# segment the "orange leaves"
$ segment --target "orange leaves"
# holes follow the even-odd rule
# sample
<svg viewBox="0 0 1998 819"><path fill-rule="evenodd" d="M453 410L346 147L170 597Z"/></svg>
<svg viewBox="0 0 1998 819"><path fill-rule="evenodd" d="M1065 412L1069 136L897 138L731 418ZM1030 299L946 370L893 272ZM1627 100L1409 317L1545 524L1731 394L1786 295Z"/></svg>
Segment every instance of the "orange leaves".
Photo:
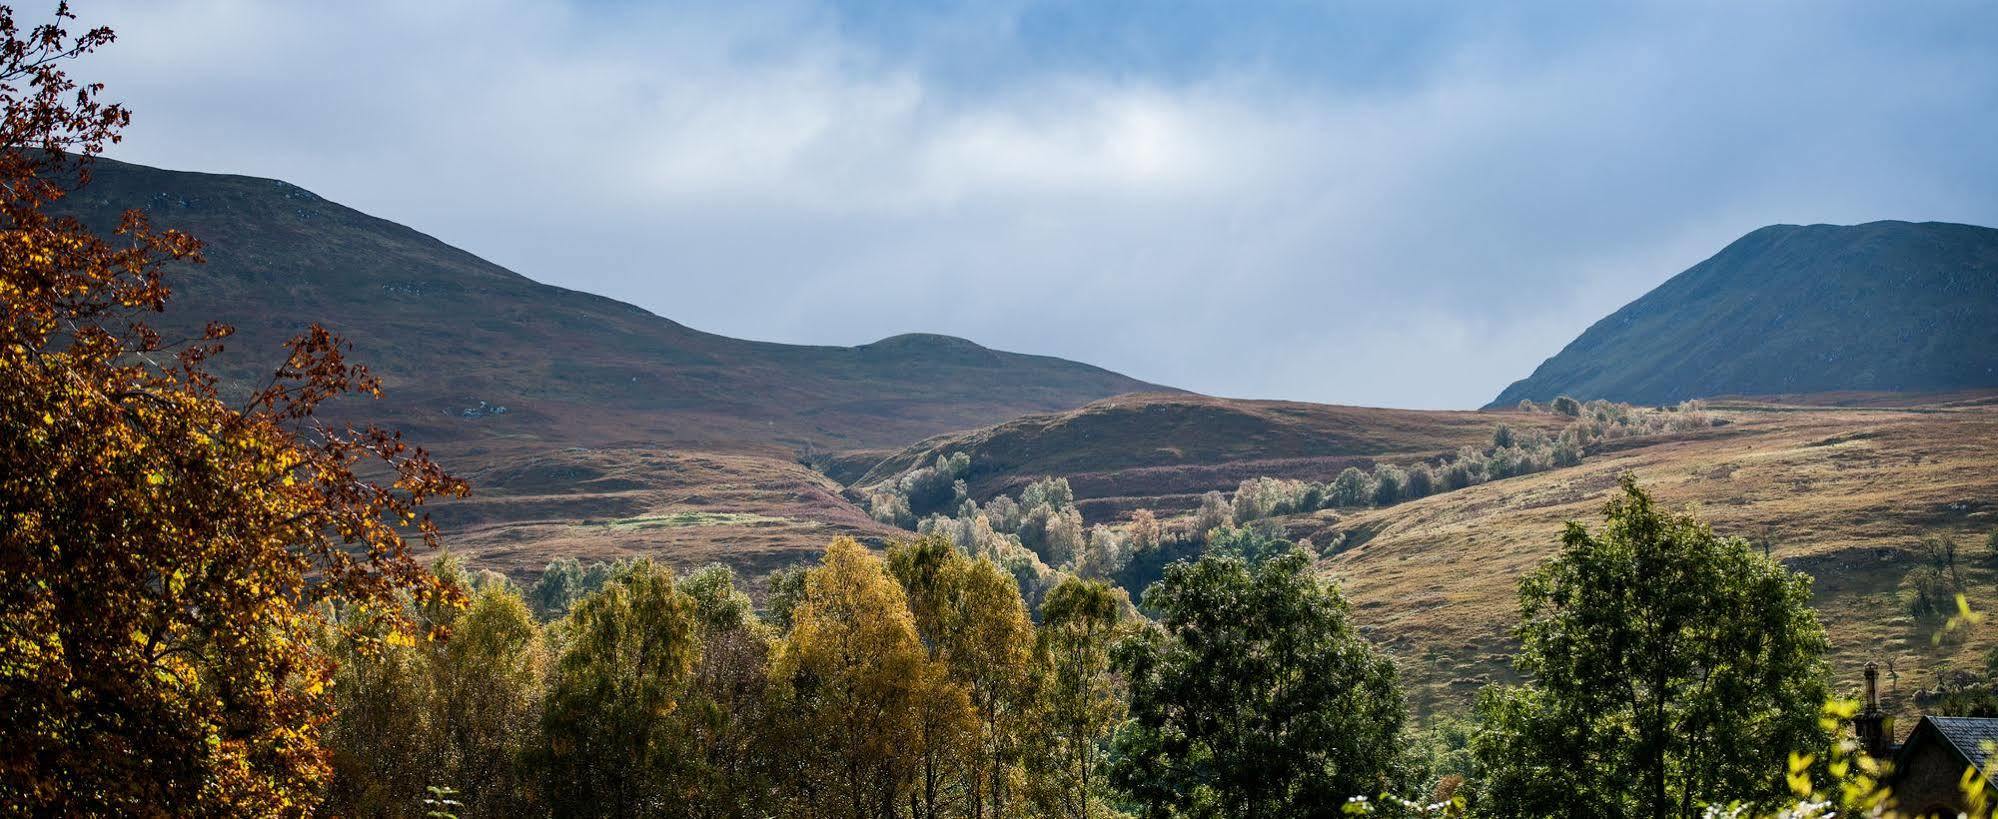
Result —
<svg viewBox="0 0 1998 819"><path fill-rule="evenodd" d="M344 393L379 391L366 369L345 361L346 344L316 325L291 344L278 374L244 406L231 407L204 366L233 331L211 322L197 342L171 350L142 317L167 305L166 272L200 260L200 242L129 212L110 238L45 210L88 176L87 158L116 137L128 114L62 74L61 63L111 40L107 29L70 36L57 22L25 31L0 7L0 392L0 702L0 803L49 814L222 814L307 813L328 772L317 742L331 669L311 640L322 600L399 612L400 596L461 603L462 591L443 587L411 558L408 537L436 538L418 510L429 497L463 495L466 487L392 432L331 428L313 410ZM396 476L388 486L362 479L382 468ZM406 620L391 631L415 639Z"/></svg>

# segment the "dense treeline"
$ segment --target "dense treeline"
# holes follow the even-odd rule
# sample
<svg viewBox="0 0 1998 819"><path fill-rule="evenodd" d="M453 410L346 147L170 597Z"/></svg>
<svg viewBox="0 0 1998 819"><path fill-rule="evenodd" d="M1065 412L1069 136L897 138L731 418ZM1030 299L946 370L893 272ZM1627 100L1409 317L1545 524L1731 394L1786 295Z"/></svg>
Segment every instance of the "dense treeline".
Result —
<svg viewBox="0 0 1998 819"><path fill-rule="evenodd" d="M1824 636L1808 604L1808 580L1686 515L1665 513L1628 480L1595 530L1570 524L1558 554L1520 584L1520 684L1487 688L1471 721L1442 720L1421 731L1410 726L1394 661L1359 633L1337 588L1315 572L1315 553L1264 528L1219 526L1199 553L1164 566L1137 610L1111 582L1065 575L1031 606L1011 568L936 534L874 552L848 539L833 541L817 565L774 575L762 612L719 564L680 577L646 559L581 567L559 560L525 594L491 572L469 578L455 558L438 562L440 580L471 591L467 607L411 602L406 614L447 639L409 639L393 629L329 629L325 647L338 661L331 810L358 815L416 815L433 789L454 788L465 815L796 815L800 817L1112 817L1332 817L1363 796L1376 814L1472 811L1478 815L1690 815L1721 802L1772 808L1791 796L1788 754L1826 749ZM584 585L572 600L549 592Z"/></svg>
<svg viewBox="0 0 1998 819"><path fill-rule="evenodd" d="M327 645L339 664L331 807L344 814L408 815L432 788L454 788L466 814L911 817L1103 816L1341 816L1359 795L1376 814L1469 810L1484 816L1684 816L1726 801L1772 808L1792 794L1785 766L1791 751L1824 752L1832 739L1817 713L1826 696L1825 638L1808 605L1809 581L1693 518L1661 512L1628 481L1597 531L1571 524L1558 555L1522 583L1519 670L1528 684L1487 689L1472 719L1411 728L1394 662L1360 634L1337 587L1316 573L1316 554L1261 528L1217 528L1200 552L1162 567L1137 609L1109 582L1065 575L1031 607L1013 571L942 536L920 537L877 554L848 539L833 542L817 565L775 575L760 613L726 568L710 566L681 577L647 560L583 567L559 561L526 594L491 573L471 578L448 557L436 569L446 585L472 587L468 608L412 603L407 613L449 640L339 637ZM572 600L545 602L540 623L526 598L573 586L579 574L603 581Z"/></svg>

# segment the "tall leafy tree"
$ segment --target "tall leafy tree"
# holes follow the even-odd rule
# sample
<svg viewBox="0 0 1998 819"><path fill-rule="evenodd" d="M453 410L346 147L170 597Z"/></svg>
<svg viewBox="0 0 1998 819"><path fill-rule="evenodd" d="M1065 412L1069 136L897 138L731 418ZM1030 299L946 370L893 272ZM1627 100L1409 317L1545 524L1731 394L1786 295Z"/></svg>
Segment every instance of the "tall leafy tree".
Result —
<svg viewBox="0 0 1998 819"><path fill-rule="evenodd" d="M0 704L0 805L40 815L224 815L305 813L323 790L329 766L320 740L332 670L314 638L322 602L380 613L399 640L414 637L398 598L451 596L411 555L406 536L435 537L417 507L426 498L464 488L389 431L347 428L325 420L322 403L345 392L378 392L367 371L344 361L345 345L315 326L276 355L276 375L263 390L225 402L204 362L219 351L230 328L211 324L198 342L170 348L144 319L168 304L167 274L199 259L199 243L128 212L114 236L96 236L76 219L51 214L57 202L88 179L88 157L117 139L129 112L97 99L102 87L72 81L63 66L114 39L108 28L72 34L66 7L48 24L23 28L10 9L0 7Z"/></svg>
<svg viewBox="0 0 1998 819"><path fill-rule="evenodd" d="M1030 665L1034 628L1013 575L988 559L967 557L944 538L930 537L890 549L890 568L907 591L914 622L933 659L944 664L950 679L966 690L976 713L976 726L954 767L947 756L950 745L935 747L926 762L926 778L939 768L956 767L960 783L953 789L961 814L977 817L1007 815L1023 775L1020 766L1021 739L1032 704ZM927 793L924 802L932 813L942 801ZM935 726L942 731L961 731L961 725Z"/></svg>
<svg viewBox="0 0 1998 819"><path fill-rule="evenodd" d="M517 589L502 582L480 588L466 611L448 610L441 619L450 636L447 641L429 643L434 689L432 708L441 742L442 773L430 784L455 787L470 816L522 815L539 809L527 756L539 738L543 676L547 663L541 628Z"/></svg>
<svg viewBox="0 0 1998 819"><path fill-rule="evenodd" d="M695 783L687 797L687 813L705 817L759 817L771 815L775 770L770 763L779 734L769 670L775 634L757 619L749 597L735 586L733 573L725 566L709 565L685 577L679 585L694 601L700 651L682 713L694 755Z"/></svg>
<svg viewBox="0 0 1998 819"><path fill-rule="evenodd" d="M566 647L549 684L541 762L549 805L560 816L658 815L685 810L691 750L678 712L699 653L695 601L676 586L669 570L643 559L601 589L580 600L561 627L569 631Z"/></svg>
<svg viewBox="0 0 1998 819"><path fill-rule="evenodd" d="M930 659L917 634L906 595L881 560L848 537L831 542L821 565L806 574L803 593L792 611L793 625L778 649L773 674L786 691L797 722L792 750L798 761L787 767L794 812L811 816L896 817L912 790L927 749L939 733L925 728L950 720L961 726L971 722L971 706L963 688L950 682L945 666Z"/></svg>
<svg viewBox="0 0 1998 819"><path fill-rule="evenodd" d="M1158 627L1120 641L1113 656L1114 667L1129 679L1130 718L1117 735L1112 781L1151 817L1337 817L1350 797L1375 793L1392 784L1399 757L1397 740L1406 715L1393 663L1367 643L1350 625L1347 606L1334 585L1313 575L1311 553L1295 548L1257 563L1233 551L1211 551L1195 562L1175 564L1143 597L1144 607L1158 613Z"/></svg>
<svg viewBox="0 0 1998 819"><path fill-rule="evenodd" d="M1036 726L1027 734L1031 743L1028 757L1034 801L1041 814L1088 818L1111 814L1101 802L1105 786L1103 768L1110 732L1125 715L1121 689L1110 669L1110 650L1129 600L1104 581L1064 578L1050 591L1041 607L1042 623L1036 634L1033 665L1037 697Z"/></svg>
<svg viewBox="0 0 1998 819"><path fill-rule="evenodd" d="M1604 527L1594 532L1572 521L1563 533L1560 553L1521 582L1518 669L1529 683L1485 691L1479 706L1488 725L1474 748L1486 779L1480 801L1499 816L1694 816L1707 804L1744 803L1770 805L1784 795L1787 754L1822 747L1828 740L1816 719L1827 694L1824 633L1809 605L1811 580L1764 557L1743 539L1722 537L1694 516L1661 512L1628 475L1604 509Z"/></svg>

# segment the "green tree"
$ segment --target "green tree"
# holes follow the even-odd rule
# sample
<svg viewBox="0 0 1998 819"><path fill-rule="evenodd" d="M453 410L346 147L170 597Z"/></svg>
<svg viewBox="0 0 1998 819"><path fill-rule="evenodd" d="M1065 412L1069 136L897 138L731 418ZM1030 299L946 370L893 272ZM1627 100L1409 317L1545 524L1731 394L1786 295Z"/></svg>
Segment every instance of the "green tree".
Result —
<svg viewBox="0 0 1998 819"><path fill-rule="evenodd" d="M1124 715L1122 692L1110 669L1110 650L1129 600L1107 583L1070 577L1051 589L1041 607L1042 623L1035 636L1033 669L1038 695L1038 729L1029 732L1030 792L1040 815L1086 818L1111 814L1102 803L1104 756L1110 733Z"/></svg>
<svg viewBox="0 0 1998 819"><path fill-rule="evenodd" d="M1371 502L1374 489L1373 484L1368 475L1355 467L1348 467L1340 472L1334 480L1329 494L1331 504L1338 507L1355 507L1364 506Z"/></svg>
<svg viewBox="0 0 1998 819"><path fill-rule="evenodd" d="M566 647L549 682L541 763L549 806L560 816L627 816L684 810L690 748L677 713L698 655L695 601L677 588L668 569L642 559L613 581L578 602L568 619L557 625L568 631Z"/></svg>
<svg viewBox="0 0 1998 819"><path fill-rule="evenodd" d="M376 614L358 609L347 612L339 631L328 633L329 652L339 665L332 681L333 714L324 736L333 773L325 805L331 812L351 815L406 816L444 772L437 751L444 743L434 707L436 681L426 648L397 635L392 624Z"/></svg>
<svg viewBox="0 0 1998 819"><path fill-rule="evenodd" d="M1335 587L1312 574L1312 555L1300 548L1254 563L1233 552L1211 552L1196 562L1174 564L1161 582L1146 591L1143 605L1159 613L1159 626L1119 642L1113 666L1129 679L1130 718L1118 732L1111 780L1151 817L1337 817L1350 796L1377 793L1394 783L1405 707L1393 664L1358 635L1349 622L1347 606Z"/></svg>
<svg viewBox="0 0 1998 819"><path fill-rule="evenodd" d="M1826 697L1825 636L1810 607L1810 580L1763 557L1742 539L1720 537L1694 516L1662 513L1628 475L1606 508L1600 532L1568 523L1559 554L1521 582L1516 667L1528 684L1485 690L1478 705L1487 727L1474 746L1483 773L1481 803L1497 816L1694 816L1707 804L1744 803L1772 807L1786 792L1784 773L1789 752L1822 749L1828 740L1816 719Z"/></svg>
<svg viewBox="0 0 1998 819"><path fill-rule="evenodd" d="M512 586L501 584L483 587L463 613L453 610L445 622L451 633L448 641L431 643L433 690L432 706L441 745L442 771L433 780L455 787L470 816L520 815L536 810L526 756L538 738L543 693L541 684L546 662L541 630L526 603Z"/></svg>
<svg viewBox="0 0 1998 819"><path fill-rule="evenodd" d="M753 817L770 815L776 773L769 763L777 731L774 695L768 680L775 636L769 627L757 620L749 597L736 587L733 574L726 566L709 565L681 579L680 588L694 600L700 652L681 712L693 754L695 787L690 788L685 810L692 815L707 817Z"/></svg>

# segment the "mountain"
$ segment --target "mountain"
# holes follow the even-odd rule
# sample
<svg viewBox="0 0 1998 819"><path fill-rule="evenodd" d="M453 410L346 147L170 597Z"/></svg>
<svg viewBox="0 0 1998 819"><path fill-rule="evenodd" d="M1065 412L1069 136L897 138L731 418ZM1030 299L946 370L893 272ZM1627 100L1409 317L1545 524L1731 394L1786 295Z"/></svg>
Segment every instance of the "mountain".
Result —
<svg viewBox="0 0 1998 819"><path fill-rule="evenodd" d="M170 278L175 296L158 323L170 338L195 335L207 320L223 320L238 328L219 364L225 375L249 384L265 376L279 359L282 341L316 320L351 340L355 359L372 367L385 381L385 401L361 407L426 442L671 445L709 450L790 454L800 448L835 449L900 445L933 434L999 422L1022 414L1067 409L1115 394L1162 389L1103 369L1056 358L1000 352L945 335L900 335L858 347L802 346L740 340L702 332L615 300L536 282L410 228L358 212L285 182L252 177L171 171L101 159L94 162L92 182L62 203L98 230L109 231L125 208L145 209L159 226L182 229L204 240L207 263Z"/></svg>
<svg viewBox="0 0 1998 819"><path fill-rule="evenodd" d="M1560 395L1658 405L1699 397L1837 392L1938 392L1998 386L1998 230L1972 225L1883 221L1853 226L1770 226L1752 232L1597 323L1527 377L1509 386L1488 407L1512 406L1522 399L1546 401Z"/></svg>

